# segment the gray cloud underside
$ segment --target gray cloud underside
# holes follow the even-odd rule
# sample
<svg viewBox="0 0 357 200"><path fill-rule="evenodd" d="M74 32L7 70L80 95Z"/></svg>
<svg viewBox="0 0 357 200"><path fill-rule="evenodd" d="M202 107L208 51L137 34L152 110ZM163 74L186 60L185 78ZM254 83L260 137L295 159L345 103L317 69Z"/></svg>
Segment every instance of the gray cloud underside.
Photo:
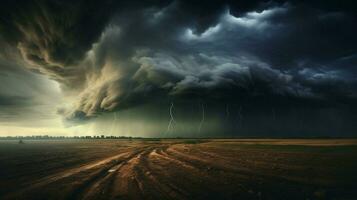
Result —
<svg viewBox="0 0 357 200"><path fill-rule="evenodd" d="M79 1L72 5L65 1L36 1L35 4L14 7L19 13L13 13L10 19L1 18L1 30L9 43L16 47L30 68L59 82L64 92L78 97L72 107L58 110L70 120L83 120L95 116L103 112L124 109L140 104L162 101L188 101L197 100L211 102L221 102L264 103L264 99L269 99L269 104L288 105L304 104L314 106L322 104L332 106L342 104L355 107L354 102L357 94L356 67L357 60L356 17L349 9L313 3L260 1L242 4L226 1L208 1L204 7L190 1L171 1L167 2L153 1L149 3L123 3L88 1Z"/></svg>

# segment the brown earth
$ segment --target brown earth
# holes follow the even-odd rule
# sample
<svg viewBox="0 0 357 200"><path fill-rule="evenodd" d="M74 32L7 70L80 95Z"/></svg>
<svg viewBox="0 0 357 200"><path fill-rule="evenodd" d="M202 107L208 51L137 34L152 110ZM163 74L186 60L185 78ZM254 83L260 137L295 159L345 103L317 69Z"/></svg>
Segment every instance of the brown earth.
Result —
<svg viewBox="0 0 357 200"><path fill-rule="evenodd" d="M182 199L357 199L357 140L334 140L330 139L322 140L313 139L309 140L236 139L214 140L172 140L73 140L25 141L25 144L18 144L18 141L0 141L0 199Z"/></svg>

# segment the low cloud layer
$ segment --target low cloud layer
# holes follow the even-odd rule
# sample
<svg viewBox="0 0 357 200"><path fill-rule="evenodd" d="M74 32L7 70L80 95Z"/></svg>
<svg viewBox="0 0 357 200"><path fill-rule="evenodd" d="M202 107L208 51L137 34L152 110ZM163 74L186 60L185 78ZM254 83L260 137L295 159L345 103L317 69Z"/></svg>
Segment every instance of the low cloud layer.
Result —
<svg viewBox="0 0 357 200"><path fill-rule="evenodd" d="M357 18L349 1L343 6L337 3L286 1L208 1L204 4L194 1L179 0L173 1L138 1L127 3L112 1L57 1L53 0L39 1L6 1L0 10L0 32L3 42L19 55L12 60L22 60L26 68L36 73L42 74L59 83L64 94L74 100L69 107L59 106L58 113L69 121L80 122L99 116L103 113L128 109L144 104L157 104L171 102L180 102L188 105L194 102L206 102L219 108L223 101L228 104L243 104L253 108L270 107L285 109L300 107L307 110L338 109L342 106L346 116L350 116L347 107L353 112L356 108L357 86L357 49L356 26ZM0 104L10 97L0 97Z"/></svg>

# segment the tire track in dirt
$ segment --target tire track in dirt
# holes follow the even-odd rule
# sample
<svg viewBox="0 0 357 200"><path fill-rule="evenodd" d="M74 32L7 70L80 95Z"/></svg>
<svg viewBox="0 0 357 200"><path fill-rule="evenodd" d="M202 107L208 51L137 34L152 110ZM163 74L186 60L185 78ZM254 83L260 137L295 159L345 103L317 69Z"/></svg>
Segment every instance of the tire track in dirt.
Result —
<svg viewBox="0 0 357 200"><path fill-rule="evenodd" d="M209 199L313 199L315 192L321 190L336 196L343 192L349 197L347 192L354 191L351 185L324 186L322 183L316 184L300 175L312 176L314 172L301 172L300 166L302 162L318 162L310 159L318 158L314 155L298 152L288 152L274 149L269 151L255 147L238 146L232 149L221 144L205 143L192 143L176 141L162 141L158 142L146 141L129 142L125 148L119 147L111 147L107 150L108 154L96 155L96 149L90 151L88 155L93 155L91 161L83 157L76 157L82 165L69 165L65 168L58 169L55 174L51 171L45 172L36 180L24 182L25 188L11 191L12 196L0 197L0 199L34 199L38 200L47 199ZM292 180L291 178L304 178L307 180ZM351 171L353 170L352 165L347 165ZM315 155L324 156L332 154L319 154ZM97 160L93 162L93 158L103 158ZM325 170L330 169L321 165ZM294 168L290 167L294 163Z"/></svg>
<svg viewBox="0 0 357 200"><path fill-rule="evenodd" d="M145 155L149 154L154 147L145 147L133 153L117 164L106 167L98 173L94 177L92 176L77 187L73 190L71 194L68 198L73 199L111 199L116 198L120 195L120 198L134 198L136 199L142 196L144 186L147 183L142 183L142 177L138 177L137 169L140 164L140 162ZM135 194L134 197L129 195Z"/></svg>
<svg viewBox="0 0 357 200"><path fill-rule="evenodd" d="M145 186L150 186L144 189L146 194L151 194L154 198L152 199L183 199L187 196L187 192L184 191L175 185L169 180L168 180L166 175L165 175L164 171L157 168L159 163L162 163L162 160L152 157L152 155L159 151L161 151L168 148L168 144L164 146L159 146L151 151L146 153L140 161L138 167L136 171L137 174L141 179Z"/></svg>
<svg viewBox="0 0 357 200"><path fill-rule="evenodd" d="M154 158L158 159L160 161L153 163L149 161L149 166L158 168L154 171L161 171L161 173L157 175L160 182L165 182L166 184L173 192L177 194L176 196L183 196L179 199L190 199L190 189L195 185L199 184L207 180L207 178L198 167L192 164L172 156L167 153L167 149L171 147L167 147L167 148L152 152L150 155L151 156L150 161ZM193 181L192 177L197 177L198 175L200 178L200 182L197 182L197 179ZM179 182L177 178L184 179ZM168 168L172 169L170 171L166 170Z"/></svg>
<svg viewBox="0 0 357 200"><path fill-rule="evenodd" d="M228 157L224 154L216 154L212 149L208 149L203 146L195 144L157 143L151 143L122 150L116 155L94 162L89 163L82 166L73 168L54 175L48 176L38 181L31 187L24 189L23 192L27 193L28 197L35 196L39 199L51 199L43 194L51 194L52 199L212 199L221 199L225 197L248 199L259 199L259 195L261 195L269 192L272 185L279 185L292 184L292 182L288 182L270 174L263 174L260 165L250 169L246 166L247 162L252 165L244 156L246 152L243 152L242 157ZM27 199L20 195L9 199ZM258 184L262 179L269 180L264 182L264 187ZM56 196L52 192L57 192Z"/></svg>
<svg viewBox="0 0 357 200"><path fill-rule="evenodd" d="M147 148L128 161L125 165L121 166L119 170L115 171L115 176L111 182L109 193L107 197L111 199L115 198L126 199L143 199L145 191L146 184L138 171L142 159L144 159L152 150L156 148L155 145Z"/></svg>
<svg viewBox="0 0 357 200"><path fill-rule="evenodd" d="M152 152L161 147L157 145L157 147L150 149L141 155L140 157L132 168L132 172L136 183L141 194L147 198L148 199L161 199L166 198L168 197L163 189L162 185L157 181L155 177L153 177L154 171L153 171L147 167L148 155Z"/></svg>
<svg viewBox="0 0 357 200"><path fill-rule="evenodd" d="M162 173L157 173L157 164L162 162L161 157L157 162L153 163L152 155L159 151L162 151L168 148L168 145L154 145L154 146L143 149L132 155L123 162L111 168L105 174L99 174L90 181L86 181L84 185L76 189L73 193L78 195L71 196L72 199L113 199L117 198L126 199L143 199L141 198L150 199L186 199L188 192L173 184L171 180L166 178ZM171 158L170 162L175 159Z"/></svg>
<svg viewBox="0 0 357 200"><path fill-rule="evenodd" d="M205 152L210 155L210 159L202 155L196 148L190 147L188 151L181 149L181 145L173 145L167 150L166 154L177 160L186 164L194 167L200 171L199 175L195 174L191 175L194 177L200 177L201 180L204 180L201 185L216 183L218 187L213 187L207 186L207 190L214 191L216 190L218 192L212 192L220 195L221 190L227 190L228 193L233 191L232 195L236 197L239 194L243 198L251 198L255 195L250 188L257 187L254 185L253 187L252 183L256 184L257 183L261 182L262 177L256 175L251 169L238 165L225 160L220 157L216 157L210 152ZM217 199L223 198L220 196L213 197ZM235 183L235 185L231 184ZM228 194L225 195L229 196Z"/></svg>
<svg viewBox="0 0 357 200"><path fill-rule="evenodd" d="M190 186L201 184L201 182L213 182L212 178L207 174L205 169L207 165L213 164L191 153L187 155L188 152L183 152L173 149L173 144L169 145L152 145L134 149L130 149L115 156L82 166L82 167L72 169L56 175L48 177L37 185L30 189L33 190L41 186L53 184L64 185L68 184L71 189L64 191L65 195L64 199L113 199L118 198L125 199L141 199L145 197L145 199L189 199L190 190ZM179 174L184 181L177 182L174 178L175 173ZM199 182L195 181L192 177L201 177ZM165 170L165 166L170 167L170 171Z"/></svg>
<svg viewBox="0 0 357 200"><path fill-rule="evenodd" d="M132 153L129 153L129 156L126 157L122 160L120 160L112 164L113 165L106 166L100 169L101 170L94 175L91 175L89 179L85 181L80 184L74 189L69 197L69 198L74 199L97 199L96 196L103 196L103 195L110 185L111 184L107 184L112 180L115 175L121 168L129 163L134 159L135 159L146 151L146 148L142 149L136 150Z"/></svg>
<svg viewBox="0 0 357 200"><path fill-rule="evenodd" d="M167 153L167 149L172 147L171 146L166 148L153 151L150 155L148 167L155 168L157 169L151 171L160 171L160 174L157 174L157 178L158 182L162 185L167 187L170 192L166 192L170 195L168 199L189 199L196 198L200 195L197 193L193 193L192 190L196 190L198 185L199 185L202 191L215 190L206 183L213 183L216 181L206 173L206 171L202 170L202 166L197 166L197 163L194 164L177 158ZM170 170L165 170L165 168L170 168ZM156 158L159 161L154 162ZM205 196L204 192L201 196ZM198 179L194 177L201 177Z"/></svg>
<svg viewBox="0 0 357 200"><path fill-rule="evenodd" d="M123 158L131 155L131 148L126 151L99 161L94 162L78 167L74 168L52 175L45 177L37 181L29 187L25 188L13 195L10 194L7 198L11 199L16 198L23 196L32 196L28 194L35 193L40 193L39 190L44 190L51 187L53 185L66 185L71 188L68 190L70 191L77 187L77 186L82 184L77 182L80 180L85 180L81 182L84 182L101 176L99 175L104 174L105 171L121 162ZM61 188L66 192L71 193L65 188ZM72 184L71 180L77 180Z"/></svg>

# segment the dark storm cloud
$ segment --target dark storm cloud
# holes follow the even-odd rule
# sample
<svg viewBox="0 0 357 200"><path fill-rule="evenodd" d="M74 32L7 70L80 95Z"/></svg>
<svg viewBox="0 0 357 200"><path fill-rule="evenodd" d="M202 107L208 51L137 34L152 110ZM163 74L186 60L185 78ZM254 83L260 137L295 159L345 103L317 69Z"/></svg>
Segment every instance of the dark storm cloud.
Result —
<svg viewBox="0 0 357 200"><path fill-rule="evenodd" d="M353 107L357 96L356 73L357 34L355 6L348 1L344 4L333 1L324 2L312 1L204 1L190 1L186 0L166 1L71 1L58 0L43 1L7 1L1 8L0 26L1 34L9 44L18 49L24 59L33 70L46 75L62 84L64 92L74 93L78 98L72 109L60 109L60 113L66 115L68 119L84 119L95 116L102 112L124 109L138 104L162 101L179 101L188 102L195 100L211 102L213 105L222 102L249 104L253 106L294 106L298 104L307 107L333 106L343 104Z"/></svg>
<svg viewBox="0 0 357 200"><path fill-rule="evenodd" d="M2 15L1 20L1 31L5 39L17 46L23 57L35 70L48 75L52 78L64 84L72 84L78 77L72 78L73 74L76 76L80 75L78 68L73 67L81 58L87 49L89 49L92 43L100 33L105 24L104 24L109 16L105 10L111 8L106 5L98 7L90 1L86 3L83 1L78 1L71 3L63 1L22 1L18 2L10 1L5 1L1 8ZM97 15L92 15L95 11Z"/></svg>
<svg viewBox="0 0 357 200"><path fill-rule="evenodd" d="M87 1L81 0L77 1L57 0L36 0L34 1L6 1L2 2L1 11L1 18L0 29L2 34L5 39L17 47L26 61L34 68L34 70L47 75L53 79L58 81L66 86L72 87L74 85L82 84L84 77L80 77L84 69L77 66L91 46L98 38L114 11L119 11L122 6L130 6L128 2L110 1L99 1L93 0Z"/></svg>

